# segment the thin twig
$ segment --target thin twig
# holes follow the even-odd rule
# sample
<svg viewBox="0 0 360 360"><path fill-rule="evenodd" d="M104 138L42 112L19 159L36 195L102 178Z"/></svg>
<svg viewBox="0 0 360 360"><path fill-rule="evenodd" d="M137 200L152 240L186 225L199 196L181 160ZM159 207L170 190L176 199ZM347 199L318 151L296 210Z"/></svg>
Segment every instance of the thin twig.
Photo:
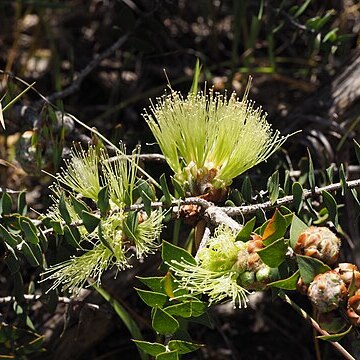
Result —
<svg viewBox="0 0 360 360"><path fill-rule="evenodd" d="M83 304L89 307L97 310L99 309L99 305L91 303L88 303L82 300L78 300L66 297L59 297L57 301L62 303L69 304ZM38 294L24 294L24 296L25 300L30 301L36 301L41 300L42 295ZM5 297L1 297L0 300L0 304L4 304L16 301L15 297L11 296L7 296Z"/></svg>
<svg viewBox="0 0 360 360"><path fill-rule="evenodd" d="M306 320L310 322L314 329L315 329L322 335L328 336L329 334L319 326L319 324L302 309L289 298L285 293L281 292L280 291L279 296L279 297L286 302ZM345 359L352 360L356 360L350 353L337 342L330 342L344 357Z"/></svg>
<svg viewBox="0 0 360 360"><path fill-rule="evenodd" d="M275 203L271 203L271 200L264 203L252 205L243 206L235 207L225 207L221 208L226 214L230 216L234 216L252 214L256 212L260 209L264 210L268 210L284 205L288 205L293 203L294 199L293 195L289 195L278 199ZM329 185L319 188L315 188L314 191L308 190L305 189L303 193L303 199L307 199L313 197L322 195L322 192L325 191L332 192L340 190L342 187L341 183L337 183ZM357 180L347 181L346 183L348 189L356 188L360 187L360 179L355 179Z"/></svg>

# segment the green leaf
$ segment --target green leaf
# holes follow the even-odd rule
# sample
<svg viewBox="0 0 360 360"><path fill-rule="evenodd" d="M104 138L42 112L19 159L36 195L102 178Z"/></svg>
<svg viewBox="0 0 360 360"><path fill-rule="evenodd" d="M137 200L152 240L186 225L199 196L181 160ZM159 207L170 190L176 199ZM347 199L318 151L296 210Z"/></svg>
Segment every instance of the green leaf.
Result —
<svg viewBox="0 0 360 360"><path fill-rule="evenodd" d="M202 315L207 309L208 305L205 303L201 301L193 300L188 300L181 303L172 305L169 306L164 309L168 314L175 316L179 316L184 318L197 317Z"/></svg>
<svg viewBox="0 0 360 360"><path fill-rule="evenodd" d="M7 215L11 213L12 211L12 199L10 195L8 193L4 192L3 193L0 202L0 215Z"/></svg>
<svg viewBox="0 0 360 360"><path fill-rule="evenodd" d="M307 229L308 229L308 226L300 219L294 214L292 220L290 228L290 244L293 249L301 233Z"/></svg>
<svg viewBox="0 0 360 360"><path fill-rule="evenodd" d="M360 165L360 144L354 139L353 139L355 147L355 151L358 162Z"/></svg>
<svg viewBox="0 0 360 360"><path fill-rule="evenodd" d="M194 265L196 265L196 261L191 254L190 254L185 250L170 243L166 241L163 241L162 248L162 257L163 261L169 264L170 264L176 268L178 268L182 269L182 265L176 264L173 262L176 261L180 263L184 261Z"/></svg>
<svg viewBox="0 0 360 360"><path fill-rule="evenodd" d="M325 205L327 209L329 214L329 218L335 225L336 227L338 224L338 211L337 204L334 197L328 192L324 190L323 189L322 193L324 205Z"/></svg>
<svg viewBox="0 0 360 360"><path fill-rule="evenodd" d="M312 159L311 154L309 150L309 149L306 150L308 151L309 165L308 178L311 191L314 191L315 189L315 179L314 168Z"/></svg>
<svg viewBox="0 0 360 360"><path fill-rule="evenodd" d="M151 186L148 182L144 180L140 180L140 182L139 187L141 191L147 195L148 199L150 199L150 201L155 201L156 199L156 195L153 186Z"/></svg>
<svg viewBox="0 0 360 360"><path fill-rule="evenodd" d="M68 211L65 199L65 195L62 193L60 197L58 206L59 210L60 213L66 224L71 224L72 220L69 211Z"/></svg>
<svg viewBox="0 0 360 360"><path fill-rule="evenodd" d="M181 185L176 179L172 177L171 179L175 192L176 198L183 198L185 197L185 193Z"/></svg>
<svg viewBox="0 0 360 360"><path fill-rule="evenodd" d="M303 203L303 189L302 185L298 182L294 182L292 186L292 190L294 202L295 211L298 213L301 211Z"/></svg>
<svg viewBox="0 0 360 360"><path fill-rule="evenodd" d="M271 176L269 179L268 185L269 197L272 205L273 204L277 201L277 200L279 196L279 172L277 169Z"/></svg>
<svg viewBox="0 0 360 360"><path fill-rule="evenodd" d="M282 262L283 263L286 257L286 253L288 248L288 243L282 238L273 242L268 246L258 251L257 252L260 257L264 263L270 267L274 268L279 266Z"/></svg>
<svg viewBox="0 0 360 360"><path fill-rule="evenodd" d="M360 210L360 199L359 199L357 190L354 188L350 190L354 199L357 204Z"/></svg>
<svg viewBox="0 0 360 360"><path fill-rule="evenodd" d="M70 229L69 225L65 225L64 228L64 235L65 239L69 245L70 245L76 249L81 249L81 247L79 243L75 237L72 230Z"/></svg>
<svg viewBox="0 0 360 360"><path fill-rule="evenodd" d="M82 211L82 215L81 217L84 225L86 229L89 234L93 232L99 224L100 222L100 218L96 216L91 213L86 211Z"/></svg>
<svg viewBox="0 0 360 360"><path fill-rule="evenodd" d="M317 336L317 338L323 340L331 342L337 342L339 341L345 336L352 330L352 324L347 330L341 333L334 334L328 335Z"/></svg>
<svg viewBox="0 0 360 360"><path fill-rule="evenodd" d="M192 309L191 302L189 301L187 301L182 303L171 305L169 306L164 309L169 315L175 316L179 316L185 318L190 318L192 314Z"/></svg>
<svg viewBox="0 0 360 360"><path fill-rule="evenodd" d="M136 238L135 235L139 223L138 216L138 212L129 212L129 213L124 223L124 229L125 233L129 239L133 240Z"/></svg>
<svg viewBox="0 0 360 360"><path fill-rule="evenodd" d="M141 189L140 193L146 214L149 216L151 215L152 209L151 205L152 201L146 193L142 190Z"/></svg>
<svg viewBox="0 0 360 360"><path fill-rule="evenodd" d="M156 308L153 314L152 319L152 326L155 331L160 334L165 335L169 335L173 334L178 330L179 326L179 322L173 317L160 308Z"/></svg>
<svg viewBox="0 0 360 360"><path fill-rule="evenodd" d="M97 205L100 210L100 211L103 216L107 214L109 212L110 208L109 197L109 193L108 186L105 186L101 188L98 194L98 196Z"/></svg>
<svg viewBox="0 0 360 360"><path fill-rule="evenodd" d="M168 344L168 348L171 350L177 350L179 354L184 354L192 352L198 350L199 348L203 346L203 345L193 343L185 341L179 340L170 340L170 341Z"/></svg>
<svg viewBox="0 0 360 360"><path fill-rule="evenodd" d="M179 360L178 353L177 351L173 351L169 352L165 352L160 354L156 356L156 360Z"/></svg>
<svg viewBox="0 0 360 360"><path fill-rule="evenodd" d="M31 220L25 217L20 217L20 225L24 233L26 238L30 243L37 244L39 241L39 239L37 235L37 231L35 226L31 221Z"/></svg>
<svg viewBox="0 0 360 360"><path fill-rule="evenodd" d="M49 224L53 229L56 234L60 235L64 235L64 232L63 227L61 223L61 222L53 220L50 220Z"/></svg>
<svg viewBox="0 0 360 360"><path fill-rule="evenodd" d="M300 275L300 273L298 269L295 273L288 278L275 281L266 285L269 287L273 287L282 289L287 290L296 290L296 286Z"/></svg>
<svg viewBox="0 0 360 360"><path fill-rule="evenodd" d="M0 234L6 243L12 247L14 247L20 243L21 242L21 238L13 236L4 226L0 224Z"/></svg>
<svg viewBox="0 0 360 360"><path fill-rule="evenodd" d="M101 296L112 306L119 317L125 325L128 330L133 338L137 340L143 340L141 332L137 324L125 308L115 299L102 288L92 284L92 285ZM142 360L147 360L148 356L140 348L139 353Z"/></svg>
<svg viewBox="0 0 360 360"><path fill-rule="evenodd" d="M145 341L136 340L132 340L142 351L152 356L156 356L161 353L166 352L166 348L164 345L157 343L153 343Z"/></svg>
<svg viewBox="0 0 360 360"><path fill-rule="evenodd" d="M284 188L284 194L285 196L290 194L290 174L289 170L286 170L285 172L285 176L283 190Z"/></svg>
<svg viewBox="0 0 360 360"><path fill-rule="evenodd" d="M286 229L287 229L287 222L285 218L277 208L275 212L275 213L266 226L262 235L264 244L268 245L277 240L283 237L284 237Z"/></svg>
<svg viewBox="0 0 360 360"><path fill-rule="evenodd" d="M18 195L17 204L17 210L19 214L25 216L27 212L26 194L26 193L27 192L23 191Z"/></svg>
<svg viewBox="0 0 360 360"><path fill-rule="evenodd" d="M333 183L334 166L334 164L331 164L326 170L327 175L330 182L331 183Z"/></svg>
<svg viewBox="0 0 360 360"><path fill-rule="evenodd" d="M21 243L17 245L17 250L23 254L26 258L30 265L35 267L40 265L40 262L39 264L38 260L31 249L28 243L24 241L21 242Z"/></svg>
<svg viewBox="0 0 360 360"><path fill-rule="evenodd" d="M82 201L76 198L72 195L70 195L72 204L73 206L75 211L80 218L82 218L82 215L83 211L88 212L90 212L91 211L89 207Z"/></svg>
<svg viewBox="0 0 360 360"><path fill-rule="evenodd" d="M339 169L339 173L341 188L341 193L343 197L347 188L347 183L345 171L344 166L345 165L341 164Z"/></svg>
<svg viewBox="0 0 360 360"><path fill-rule="evenodd" d="M164 204L167 206L169 206L170 205L172 201L172 197L169 191L169 190L166 179L165 174L162 174L159 179L161 188L165 198Z"/></svg>
<svg viewBox="0 0 360 360"><path fill-rule="evenodd" d="M242 184L241 191L242 196L246 202L251 202L252 200L252 186L251 181L249 176L246 176Z"/></svg>
<svg viewBox="0 0 360 360"><path fill-rule="evenodd" d="M339 29L340 28L333 28L324 36L323 41L324 43L329 42L335 42L337 38L337 33Z"/></svg>
<svg viewBox="0 0 360 360"><path fill-rule="evenodd" d="M151 291L144 290L135 288L135 289L140 297L144 303L146 303L149 307L156 308L156 307L161 308L164 306L168 299L168 297L162 293Z"/></svg>
<svg viewBox="0 0 360 360"><path fill-rule="evenodd" d="M144 284L147 286L153 291L160 293L164 293L164 291L162 283L163 277L141 277L137 276L137 280L138 279Z"/></svg>
<svg viewBox="0 0 360 360"><path fill-rule="evenodd" d="M312 282L316 275L329 271L332 269L330 267L319 260L318 259L302 255L296 255L296 259L298 264L299 269L301 278L302 278L305 284L309 284Z"/></svg>
<svg viewBox="0 0 360 360"><path fill-rule="evenodd" d="M41 248L39 243L37 244L30 243L28 244L32 252L36 258L38 263L39 263L39 266L42 266L44 260Z"/></svg>
<svg viewBox="0 0 360 360"><path fill-rule="evenodd" d="M161 283L165 293L167 295L171 298L174 298L175 296L174 291L175 291L177 286L176 286L174 276L169 272L168 271L162 280Z"/></svg>
<svg viewBox="0 0 360 360"><path fill-rule="evenodd" d="M236 237L236 241L241 241L245 242L249 240L254 228L256 221L256 216L255 216L245 224L241 230L239 232Z"/></svg>

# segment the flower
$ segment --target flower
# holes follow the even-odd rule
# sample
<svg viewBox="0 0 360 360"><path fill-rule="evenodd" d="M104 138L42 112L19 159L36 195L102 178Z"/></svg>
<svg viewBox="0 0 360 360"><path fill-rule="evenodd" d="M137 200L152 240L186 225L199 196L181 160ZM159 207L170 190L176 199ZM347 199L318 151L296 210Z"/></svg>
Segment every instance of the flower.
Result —
<svg viewBox="0 0 360 360"><path fill-rule="evenodd" d="M195 263L191 263L183 259L180 261L173 260L167 264L175 275L180 288L188 290L193 295L206 294L209 298L209 304L218 303L226 299L230 299L234 306L243 307L247 307L247 295L249 291L239 284L238 279L241 272L237 265L238 254L247 244L235 241L236 235L233 231L224 225L220 225L216 230L214 236L209 238L207 246L198 252Z"/></svg>
<svg viewBox="0 0 360 360"><path fill-rule="evenodd" d="M261 108L256 108L253 102L247 99L249 86L243 98L239 100L234 93L228 98L212 90L207 94L200 92L196 94L190 92L185 99L180 93L174 91L157 99L157 103L152 105L150 111L146 111L143 115L155 137L169 165L174 172L177 179L191 195L202 195L218 189L225 189L231 184L232 179L259 163L265 160L284 143L287 137L281 137L278 131L273 132L270 125L266 120L266 115Z"/></svg>
<svg viewBox="0 0 360 360"><path fill-rule="evenodd" d="M71 156L70 160L66 160L66 168L61 168L61 172L56 175L56 179L63 185L68 186L73 191L86 198L90 198L96 201L98 198L98 194L100 190L100 183L98 167L98 160L99 158L94 147L90 146L87 152L81 148L79 150L74 148L71 151Z"/></svg>
<svg viewBox="0 0 360 360"><path fill-rule="evenodd" d="M159 245L158 241L162 229L163 211L155 210L148 215L142 212L136 214L125 209L139 200L139 191L135 191L141 185L137 176L139 148L135 150L131 158L126 158L124 146L119 150L114 158L110 159L108 153L103 149L97 151L91 145L88 150L72 150L72 156L60 173L55 176L58 182L53 188L53 198L54 203L48 210L47 217L63 225L77 226L79 238L74 246L85 252L79 256L74 256L70 259L45 270L45 280L54 280L51 290L62 284L62 289L77 293L86 283L90 277L100 284L102 272L113 267L122 270L131 267L129 260L134 252L138 259L155 252ZM91 230L85 226L84 211L88 213L92 210L98 221ZM91 207L80 199L84 197L94 201L87 201ZM130 215L135 221L128 222ZM84 250L90 243L91 249ZM142 185L146 181L142 179Z"/></svg>
<svg viewBox="0 0 360 360"><path fill-rule="evenodd" d="M66 261L49 268L42 274L46 277L40 281L55 280L48 291L55 289L59 286L62 286L62 291L68 290L71 293L77 294L86 284L87 280L91 278L99 285L101 282L101 277L104 271L111 267L115 266L121 269L128 267L130 267L127 262L122 259L119 261L114 257L114 253L103 244L99 242L93 249L89 250L80 256L75 256Z"/></svg>

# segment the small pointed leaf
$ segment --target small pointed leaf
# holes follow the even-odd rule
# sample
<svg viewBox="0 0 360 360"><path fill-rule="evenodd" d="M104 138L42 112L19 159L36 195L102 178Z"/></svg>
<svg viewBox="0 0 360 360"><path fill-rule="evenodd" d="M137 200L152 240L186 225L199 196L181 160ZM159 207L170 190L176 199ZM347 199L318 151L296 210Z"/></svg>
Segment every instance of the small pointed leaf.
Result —
<svg viewBox="0 0 360 360"><path fill-rule="evenodd" d="M31 221L31 220L25 217L20 217L20 225L22 229L24 232L26 238L30 243L37 244L39 241L39 239L37 235L37 231L35 226Z"/></svg>
<svg viewBox="0 0 360 360"><path fill-rule="evenodd" d="M301 233L307 229L308 227L305 223L294 214L292 220L290 228L290 244L293 249Z"/></svg>
<svg viewBox="0 0 360 360"><path fill-rule="evenodd" d="M162 257L163 261L172 265L172 266L182 268L182 266L178 264L175 264L174 261L176 261L180 263L184 261L188 262L194 265L196 265L196 261L191 254L187 252L187 251L168 242L164 241L163 240L162 253Z"/></svg>
<svg viewBox="0 0 360 360"><path fill-rule="evenodd" d="M241 230L239 232L236 237L236 241L241 241L245 242L249 240L254 228L256 221L256 216L255 216L245 224Z"/></svg>
<svg viewBox="0 0 360 360"><path fill-rule="evenodd" d="M84 225L86 229L89 234L93 232L96 228L100 222L100 218L91 213L86 211L82 211L82 215L81 217Z"/></svg>
<svg viewBox="0 0 360 360"><path fill-rule="evenodd" d="M260 257L264 263L270 267L274 267L273 268L277 267L282 263L283 263L286 257L286 253L288 248L288 243L284 239L284 237L273 242L268 246L258 251L257 252Z"/></svg>
<svg viewBox="0 0 360 360"><path fill-rule="evenodd" d="M288 278L275 281L266 285L269 287L273 287L282 289L287 290L296 290L296 286L300 275L300 273L298 269L295 273Z"/></svg>
<svg viewBox="0 0 360 360"><path fill-rule="evenodd" d="M177 331L179 327L179 323L178 322L175 318L168 314L163 310L159 308L156 308L153 314L152 321L152 326L157 333L164 335L169 335L173 334Z"/></svg>
<svg viewBox="0 0 360 360"><path fill-rule="evenodd" d="M319 260L314 258L302 255L296 255L296 259L298 264L299 269L301 278L302 278L305 284L309 284L312 282L316 275L332 270L331 269L330 267Z"/></svg>
<svg viewBox="0 0 360 360"><path fill-rule="evenodd" d="M109 211L110 210L109 197L109 193L108 186L105 186L101 188L98 194L98 198L97 202L98 208L99 208L102 215L106 215Z"/></svg>
<svg viewBox="0 0 360 360"><path fill-rule="evenodd" d="M145 303L149 306L153 308L161 308L164 306L168 299L168 297L162 293L158 293L158 292L144 290L135 288L135 289L140 297L143 301Z"/></svg>
<svg viewBox="0 0 360 360"><path fill-rule="evenodd" d="M292 186L292 190L294 202L295 211L298 213L301 211L303 203L303 189L302 185L298 182L294 182Z"/></svg>
<svg viewBox="0 0 360 360"><path fill-rule="evenodd" d="M334 334L328 335L317 336L317 338L323 340L331 342L336 342L340 341L343 337L350 333L351 329L352 331L352 326L350 326L347 330L341 333Z"/></svg>
<svg viewBox="0 0 360 360"><path fill-rule="evenodd" d="M161 353L166 352L166 347L163 345L159 343L153 343L145 341L136 340L132 340L141 350L148 354L152 356L156 356Z"/></svg>
<svg viewBox="0 0 360 360"><path fill-rule="evenodd" d="M184 354L192 352L198 350L202 345L189 342L180 340L170 340L168 346L170 350L177 350L179 354Z"/></svg>
<svg viewBox="0 0 360 360"><path fill-rule="evenodd" d="M329 218L335 225L336 227L338 224L338 210L336 201L334 197L328 192L324 190L322 191L323 201L327 209L329 214Z"/></svg>

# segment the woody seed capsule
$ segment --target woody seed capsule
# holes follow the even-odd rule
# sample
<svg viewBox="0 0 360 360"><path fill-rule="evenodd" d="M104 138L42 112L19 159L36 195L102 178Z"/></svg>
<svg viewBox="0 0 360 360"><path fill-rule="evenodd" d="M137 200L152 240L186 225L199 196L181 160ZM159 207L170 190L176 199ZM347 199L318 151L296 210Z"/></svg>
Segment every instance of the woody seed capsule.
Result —
<svg viewBox="0 0 360 360"><path fill-rule="evenodd" d="M319 312L329 312L338 308L347 295L347 289L345 284L338 273L334 271L329 271L322 274L317 275L312 282L309 287L308 292L308 296L311 301L315 307Z"/></svg>
<svg viewBox="0 0 360 360"><path fill-rule="evenodd" d="M298 238L294 248L295 253L311 257L316 258L331 266L335 265L337 263L339 255L341 242L339 238L331 231L325 227L319 227L311 226L306 230L302 232Z"/></svg>

